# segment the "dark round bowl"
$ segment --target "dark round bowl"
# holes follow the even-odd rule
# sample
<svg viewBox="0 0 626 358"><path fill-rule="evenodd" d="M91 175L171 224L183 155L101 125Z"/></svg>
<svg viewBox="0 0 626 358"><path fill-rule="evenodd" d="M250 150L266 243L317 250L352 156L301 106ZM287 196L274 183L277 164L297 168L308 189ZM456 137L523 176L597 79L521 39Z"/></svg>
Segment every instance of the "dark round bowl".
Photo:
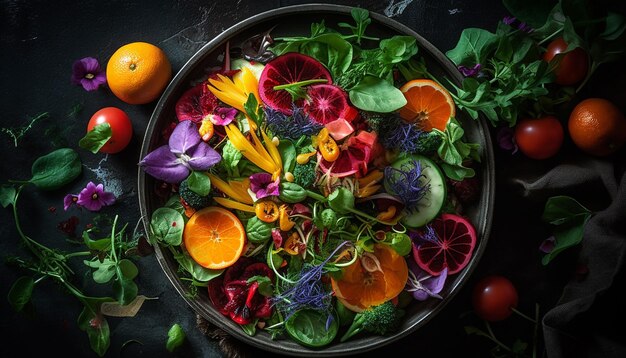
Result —
<svg viewBox="0 0 626 358"><path fill-rule="evenodd" d="M289 339L272 341L267 333L261 331L251 338L235 323L214 309L206 292L200 292L195 299L190 297L188 287L177 275L178 265L168 250L155 247L156 257L167 278L190 306L209 321L240 340L265 350L289 355L308 356L357 354L391 343L419 329L442 310L468 279L484 252L490 230L494 199L494 160L489 132L485 120L473 121L458 113L458 118L461 122L470 141L479 143L481 147L481 169L477 174L482 184L480 198L476 205L467 209L467 214L476 228L478 240L473 256L467 267L459 273L449 278L442 293L443 300L430 299L424 302L415 302L408 307L406 317L397 333L386 337L362 335L344 343L335 343L320 349L306 348ZM310 24L324 19L327 26L336 27L337 22L351 22L350 8L345 6L316 4L284 7L253 16L229 28L204 46L185 64L166 89L159 101L147 127L141 150L141 158L161 144L161 132L170 123L177 120L174 108L178 98L195 83L206 78L210 69L220 65L227 41L231 47L239 46L243 40L276 26L271 34L278 36L309 35ZM438 78L446 78L457 84L463 79L455 67L440 51L411 29L391 19L376 13L369 13L373 21L367 31L382 38L398 34L416 37L419 48L419 55L424 57L430 72ZM145 227L148 232L152 212L164 204L154 193L155 180L140 169L138 174L139 204Z"/></svg>

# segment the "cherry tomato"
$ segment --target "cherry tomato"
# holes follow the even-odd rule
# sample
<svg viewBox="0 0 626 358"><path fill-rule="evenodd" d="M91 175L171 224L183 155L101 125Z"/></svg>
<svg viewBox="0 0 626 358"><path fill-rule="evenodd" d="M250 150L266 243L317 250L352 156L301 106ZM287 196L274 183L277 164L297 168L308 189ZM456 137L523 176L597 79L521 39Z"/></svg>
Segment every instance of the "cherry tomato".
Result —
<svg viewBox="0 0 626 358"><path fill-rule="evenodd" d="M588 54L581 48L576 48L562 56L555 69L556 79L555 83L562 85L572 85L577 83L584 79L587 73L589 64L588 61ZM551 62L556 55L563 53L567 50L567 44L563 38L557 38L548 45L547 50L543 57L544 61Z"/></svg>
<svg viewBox="0 0 626 358"><path fill-rule="evenodd" d="M558 152L562 144L564 136L563 127L557 118L553 116L547 116L535 119L524 119L519 122L515 129L515 140L520 150L527 156L534 159L545 159L553 156Z"/></svg>
<svg viewBox="0 0 626 358"><path fill-rule="evenodd" d="M482 319L493 322L504 320L514 312L510 309L517 307L518 301L518 294L516 289L510 280L502 276L493 275L485 277L476 284L473 291L472 302L475 313Z"/></svg>
<svg viewBox="0 0 626 358"><path fill-rule="evenodd" d="M92 116L88 123L87 131L91 131L96 125L107 123L110 125L112 133L111 138L104 144L99 152L112 154L122 151L129 143L132 137L133 131L131 122L127 114L123 111L115 107L107 107L99 110Z"/></svg>

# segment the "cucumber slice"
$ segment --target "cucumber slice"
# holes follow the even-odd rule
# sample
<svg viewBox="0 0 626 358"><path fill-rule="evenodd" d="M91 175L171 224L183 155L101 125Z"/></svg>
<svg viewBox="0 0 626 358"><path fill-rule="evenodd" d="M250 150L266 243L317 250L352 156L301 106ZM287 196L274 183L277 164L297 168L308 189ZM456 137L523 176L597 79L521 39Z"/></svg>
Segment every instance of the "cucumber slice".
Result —
<svg viewBox="0 0 626 358"><path fill-rule="evenodd" d="M414 160L421 164L422 172L422 177L420 177L420 183L430 183L430 189L420 201L416 210L410 211L405 209L404 215L401 219L401 223L408 227L413 228L424 226L435 218L441 210L444 204L446 197L446 187L445 178L440 169L435 162L421 155L409 155L398 160L392 164L393 168L405 170L412 169ZM388 193L396 195L391 188L387 177L385 178L384 186Z"/></svg>

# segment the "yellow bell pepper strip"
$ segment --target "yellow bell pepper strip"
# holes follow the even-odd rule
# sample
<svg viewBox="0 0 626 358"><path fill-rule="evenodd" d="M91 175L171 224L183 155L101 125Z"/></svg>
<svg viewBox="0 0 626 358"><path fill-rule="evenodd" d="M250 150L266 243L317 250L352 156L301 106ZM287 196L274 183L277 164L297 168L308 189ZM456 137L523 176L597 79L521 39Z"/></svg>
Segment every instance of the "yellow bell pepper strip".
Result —
<svg viewBox="0 0 626 358"><path fill-rule="evenodd" d="M327 128L323 128L318 134L314 142L317 146L319 151L324 159L329 162L334 162L339 156L340 150L334 139L330 136Z"/></svg>
<svg viewBox="0 0 626 358"><path fill-rule="evenodd" d="M255 212L255 208L253 206L249 205L243 204L239 202L225 198L219 197L214 197L213 199L219 204L227 208L237 210L254 213Z"/></svg>
<svg viewBox="0 0 626 358"><path fill-rule="evenodd" d="M254 208L256 216L262 221L267 223L271 223L276 221L279 217L279 209L277 204L269 200L265 200L256 203Z"/></svg>
<svg viewBox="0 0 626 358"><path fill-rule="evenodd" d="M253 201L246 190L249 185L249 179L247 182L247 187L245 187L246 184L245 181L240 182L234 181L230 181L227 183L218 177L210 173L206 175L208 175L210 179L213 186L231 198L241 203L253 205Z"/></svg>
<svg viewBox="0 0 626 358"><path fill-rule="evenodd" d="M287 210L289 209L286 204L285 206L284 204L280 206L279 211L279 226L281 231L288 231L292 229L295 224L295 222L290 219Z"/></svg>
<svg viewBox="0 0 626 358"><path fill-rule="evenodd" d="M385 211L378 214L376 218L379 220L384 221L391 221L395 216L397 211L396 207L392 205Z"/></svg>

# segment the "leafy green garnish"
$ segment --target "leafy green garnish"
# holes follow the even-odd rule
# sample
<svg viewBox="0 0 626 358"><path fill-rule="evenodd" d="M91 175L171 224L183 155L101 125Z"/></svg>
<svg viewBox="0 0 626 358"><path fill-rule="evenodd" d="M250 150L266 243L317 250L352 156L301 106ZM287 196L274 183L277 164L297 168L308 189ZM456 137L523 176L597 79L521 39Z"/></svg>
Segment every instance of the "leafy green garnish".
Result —
<svg viewBox="0 0 626 358"><path fill-rule="evenodd" d="M476 174L472 168L468 168L463 165L464 161L469 158L476 161L480 161L479 151L480 145L476 143L467 143L463 141L464 130L453 117L448 123L445 131L441 131L435 128L432 131L436 133L443 139L437 151L437 152L442 161L441 166L447 176L453 180L460 181L467 177L472 177Z"/></svg>
<svg viewBox="0 0 626 358"><path fill-rule="evenodd" d="M583 235L585 225L592 215L591 211L586 208L573 198L566 196L556 196L548 199L546 203L542 217L543 221L552 225L552 229L555 237L555 245L551 252L545 255L542 260L542 264L546 265L556 257L560 252L581 242Z"/></svg>
<svg viewBox="0 0 626 358"><path fill-rule="evenodd" d="M168 334L168 338L166 344L166 349L170 352L172 352L183 344L186 338L186 335L181 326L177 322L169 329Z"/></svg>
<svg viewBox="0 0 626 358"><path fill-rule="evenodd" d="M95 154L107 143L112 136L112 131L111 127L109 123L102 123L97 125L91 130L82 138L79 141L79 146L84 149L90 151Z"/></svg>

